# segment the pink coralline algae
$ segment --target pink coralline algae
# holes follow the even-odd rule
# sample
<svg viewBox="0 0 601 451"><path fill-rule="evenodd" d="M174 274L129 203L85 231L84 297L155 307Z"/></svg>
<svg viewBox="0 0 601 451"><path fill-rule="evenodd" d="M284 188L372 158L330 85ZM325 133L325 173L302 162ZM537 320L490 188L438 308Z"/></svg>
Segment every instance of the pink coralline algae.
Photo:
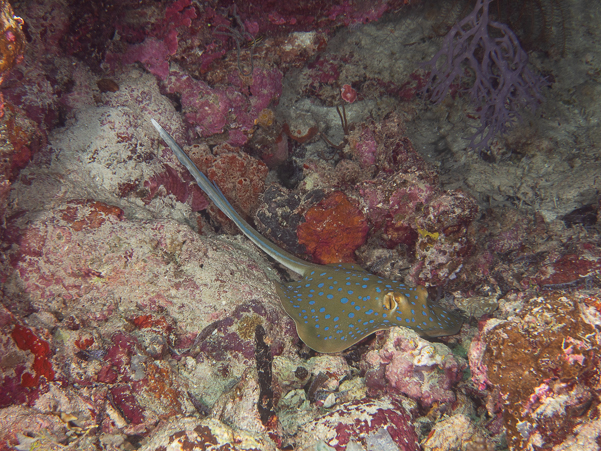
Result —
<svg viewBox="0 0 601 451"><path fill-rule="evenodd" d="M476 217L478 210L477 202L472 196L459 190L445 192L440 189L436 172L419 155L407 139L398 135L403 128L401 119L393 115L380 124L371 123L359 133L354 132L348 137L351 151L362 167L373 164L381 171L372 179L356 184L362 199L367 218L382 246L390 248L400 245L404 247L407 259L413 262L409 275L414 283L440 285L456 278L466 259L472 246L468 236L468 228Z"/></svg>
<svg viewBox="0 0 601 451"><path fill-rule="evenodd" d="M148 203L157 196L170 194L174 195L177 200L183 203L188 203L194 212L203 210L209 205L208 201L194 180L186 173L180 176L175 169L165 164L165 172L154 176L144 182L144 188L149 192L143 199L144 203ZM120 192L125 195L129 186L124 185L124 190Z"/></svg>
<svg viewBox="0 0 601 451"><path fill-rule="evenodd" d="M471 196L459 190L446 193L442 193L433 198L425 207L416 221L418 236L416 248L417 264L412 268L411 272L415 280L426 281L434 285L438 285L446 280L453 279L457 277L462 268L462 263L468 255L471 245L468 239L468 228L478 213L478 206L476 200Z"/></svg>
<svg viewBox="0 0 601 451"><path fill-rule="evenodd" d="M153 37L146 38L143 43L132 46L123 56L122 60L124 64L130 64L137 61L141 62L150 73L164 80L169 74L169 68L168 57L176 53L177 47L177 32L174 31L167 36L167 42L159 40ZM175 41L175 46L168 43Z"/></svg>
<svg viewBox="0 0 601 451"><path fill-rule="evenodd" d="M601 379L598 354L599 334L594 325L598 325L600 303L598 299L579 296L564 296L558 293L548 293L541 297L529 298L524 295L513 296L509 301L520 306L508 321L493 319L483 320L478 337L472 344L470 351L470 365L473 376L480 389L485 389L488 397L486 404L491 417L503 417L510 447L514 449L527 449L535 447L545 447L565 445L577 440L579 432L591 426L598 413L599 395L596 389Z"/></svg>
<svg viewBox="0 0 601 451"><path fill-rule="evenodd" d="M246 135L254 126L259 114L280 96L282 73L276 69L268 70L256 67L252 76L252 82L246 87L237 75L233 75L232 84L224 88L211 87L205 82L197 80L182 72L172 71L165 83L166 91L180 96L184 114L187 120L196 130L200 136L205 137L229 131L229 143L233 145L244 145L248 139Z"/></svg>
<svg viewBox="0 0 601 451"><path fill-rule="evenodd" d="M376 163L377 144L372 130L368 127L364 127L356 132L351 132L348 136L348 140L351 151L356 160L358 160L362 168L368 167Z"/></svg>
<svg viewBox="0 0 601 451"><path fill-rule="evenodd" d="M153 25L153 28L143 42L131 45L121 57L123 64L130 64L137 61L141 62L148 71L161 79L165 79L169 74L169 60L171 56L175 55L178 49L178 28L182 28L184 32L192 24L192 20L197 17L196 10L192 5L191 0L177 0L171 4L166 8L164 18ZM118 55L109 55L109 60L116 58ZM127 34L127 30L121 29Z"/></svg>
<svg viewBox="0 0 601 451"><path fill-rule="evenodd" d="M449 348L442 344L429 342L421 338L414 332L408 329L394 327L387 334L386 340L381 348L370 351L364 356L361 364L366 373L366 383L372 394L387 392L391 396L401 394L417 401L424 407L429 407L436 403L447 403L455 401L455 394L452 389L454 385L462 379L467 363L459 357L454 355Z"/></svg>
<svg viewBox="0 0 601 451"><path fill-rule="evenodd" d="M338 451L346 450L350 442L361 443L378 432L385 427L395 444L407 451L418 451L420 447L412 422L413 415L402 402L384 397L383 399L373 400L368 398L358 401L349 402L338 407L335 411L326 414L319 418L312 424L305 426L300 434L302 442L308 442L326 439L326 443Z"/></svg>
<svg viewBox="0 0 601 451"><path fill-rule="evenodd" d="M521 282L524 288L532 284L544 286L557 286L576 283L587 279L601 273L601 252L598 246L592 243L573 243L571 249L558 253L550 252L541 264L539 269L536 273L529 277L525 277Z"/></svg>
<svg viewBox="0 0 601 451"><path fill-rule="evenodd" d="M434 196L435 188L412 174L399 173L391 176L380 175L376 179L364 182L359 185L359 191L367 208L367 216L375 230L381 230L382 239L386 245L393 247L399 243L404 243L413 248L416 242L411 242L411 238L416 238L416 234L411 232L415 229L415 222L423 207ZM405 231L405 235L399 235L398 231Z"/></svg>

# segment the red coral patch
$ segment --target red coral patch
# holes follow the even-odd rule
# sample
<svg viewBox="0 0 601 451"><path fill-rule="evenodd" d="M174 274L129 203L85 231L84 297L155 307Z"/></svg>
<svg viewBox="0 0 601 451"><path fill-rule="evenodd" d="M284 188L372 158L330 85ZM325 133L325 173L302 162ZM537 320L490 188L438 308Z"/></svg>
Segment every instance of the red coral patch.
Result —
<svg viewBox="0 0 601 451"><path fill-rule="evenodd" d="M34 387L38 385L43 376L47 382L54 380L54 373L50 359L50 347L48 343L38 337L27 327L17 324L11 333L11 336L17 345L21 350L27 350L33 353L34 357L34 361L32 367L34 374L24 372L21 377L21 385L24 387Z"/></svg>

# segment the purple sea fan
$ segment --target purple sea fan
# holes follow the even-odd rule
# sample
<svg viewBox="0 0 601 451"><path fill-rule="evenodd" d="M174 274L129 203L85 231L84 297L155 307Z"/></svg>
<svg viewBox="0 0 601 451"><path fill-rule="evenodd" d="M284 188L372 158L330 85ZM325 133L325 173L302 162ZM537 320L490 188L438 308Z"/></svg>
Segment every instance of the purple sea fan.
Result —
<svg viewBox="0 0 601 451"><path fill-rule="evenodd" d="M543 99L540 89L548 84L545 79L528 68L528 55L521 47L516 35L507 25L490 20L488 11L491 0L477 0L474 10L462 20L454 25L444 39L442 47L427 64L432 68L426 88L435 103L440 103L452 88L466 77L473 78L473 86L464 90L469 92L472 103L480 108L481 124L471 139L469 147L480 152L488 147L488 142L493 136L504 133L510 124L520 118L519 110L528 108L534 111Z"/></svg>

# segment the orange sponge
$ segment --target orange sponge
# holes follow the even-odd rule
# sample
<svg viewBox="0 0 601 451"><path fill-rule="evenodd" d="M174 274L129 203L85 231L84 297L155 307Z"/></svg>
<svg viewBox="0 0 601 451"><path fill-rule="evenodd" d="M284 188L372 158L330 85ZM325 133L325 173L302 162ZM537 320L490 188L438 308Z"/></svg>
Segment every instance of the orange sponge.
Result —
<svg viewBox="0 0 601 451"><path fill-rule="evenodd" d="M335 191L308 210L305 216L306 221L298 227L297 232L299 243L304 244L307 250L312 256L314 261L323 264L355 262L354 252L365 242L369 228L365 217L361 211L350 202L346 195L339 191Z"/></svg>

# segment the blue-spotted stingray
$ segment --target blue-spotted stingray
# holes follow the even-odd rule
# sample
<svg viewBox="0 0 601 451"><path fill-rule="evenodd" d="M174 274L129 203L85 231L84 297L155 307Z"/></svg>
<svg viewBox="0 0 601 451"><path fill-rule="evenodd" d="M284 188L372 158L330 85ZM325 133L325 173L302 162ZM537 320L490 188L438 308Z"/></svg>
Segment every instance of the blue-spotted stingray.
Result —
<svg viewBox="0 0 601 451"><path fill-rule="evenodd" d="M238 226L251 241L279 263L303 277L300 281L284 284L277 284L277 291L285 311L295 322L298 335L310 348L323 353L331 353L343 351L373 332L399 326L409 327L422 336L432 337L457 334L462 323L459 318L439 307L428 306L427 292L424 287L410 288L403 284L371 274L354 264L317 265L302 260L278 247L266 239L255 230L236 212L217 186L208 179L195 165L175 141L156 121L152 120L153 125L180 161L194 177L200 187L217 207Z"/></svg>

